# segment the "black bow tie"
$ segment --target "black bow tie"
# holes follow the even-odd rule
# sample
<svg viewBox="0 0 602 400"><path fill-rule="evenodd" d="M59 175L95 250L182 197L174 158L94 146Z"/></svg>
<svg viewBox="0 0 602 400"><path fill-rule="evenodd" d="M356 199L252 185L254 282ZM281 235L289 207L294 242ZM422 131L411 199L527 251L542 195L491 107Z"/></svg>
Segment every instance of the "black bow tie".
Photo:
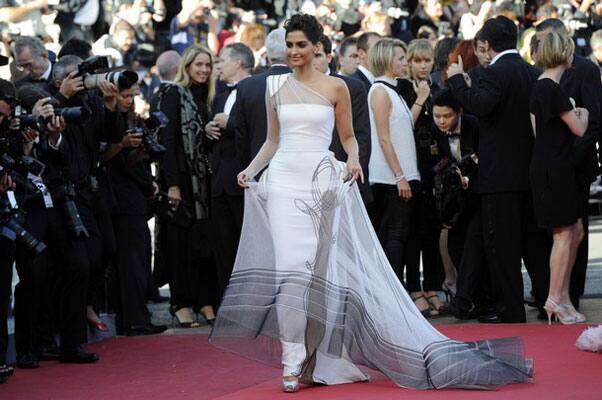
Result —
<svg viewBox="0 0 602 400"><path fill-rule="evenodd" d="M456 132L447 132L445 135L445 137L449 139L450 138L460 138L461 136L461 134Z"/></svg>
<svg viewBox="0 0 602 400"><path fill-rule="evenodd" d="M237 84L232 84L234 85L227 85L227 90L229 93L235 90L236 90L237 86Z"/></svg>

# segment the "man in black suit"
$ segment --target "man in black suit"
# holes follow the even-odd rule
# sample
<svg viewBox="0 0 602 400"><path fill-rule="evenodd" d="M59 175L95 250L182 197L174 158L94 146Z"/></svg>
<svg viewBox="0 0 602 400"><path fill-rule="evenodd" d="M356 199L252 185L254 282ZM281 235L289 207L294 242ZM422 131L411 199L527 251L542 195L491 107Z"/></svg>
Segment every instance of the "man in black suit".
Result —
<svg viewBox="0 0 602 400"><path fill-rule="evenodd" d="M359 148L359 154L360 164L364 173L364 183L358 182L358 187L362 196L364 203L368 203L372 201L372 194L368 179L368 168L371 149L370 124L367 103L367 94L363 85L356 79L340 75L333 72L329 67L332 61L332 43L328 37L323 36L321 40L321 45L318 52L314 55L314 67L319 71L341 79L345 82L350 94L352 106L353 129ZM334 154L337 160L346 162L347 155L342 146L336 127L333 131L333 137L330 149Z"/></svg>
<svg viewBox="0 0 602 400"><path fill-rule="evenodd" d="M45 48L41 40L36 37L25 36L21 36L16 39L14 51L16 64L19 69L27 73L25 77L15 82L17 89L27 83L37 83L35 82L47 83L51 82L52 77L53 63L49 53Z"/></svg>
<svg viewBox="0 0 602 400"><path fill-rule="evenodd" d="M373 74L368 69L368 53L373 44L377 42L381 37L378 33L372 32L366 32L359 36L357 43L357 47L360 63L357 70L352 76L353 78L357 79L363 83L367 93L368 92L375 78Z"/></svg>
<svg viewBox="0 0 602 400"><path fill-rule="evenodd" d="M561 79L560 84L565 93L573 99L576 107L584 107L589 111L588 128L583 137L576 138L573 149L576 170L578 217L582 220L584 236L579 247L572 272L569 291L571 300L575 307L579 308L579 300L584 291L588 258L588 231L589 225L588 214L590 184L594 181L598 172L598 162L596 152L596 143L599 139L600 127L600 95L602 91L599 68L589 60L575 53L573 60L572 67L566 70ZM536 29L537 40L541 41L548 33L555 31L562 34L566 34L566 28L563 22L554 18L549 18L540 23Z"/></svg>
<svg viewBox="0 0 602 400"><path fill-rule="evenodd" d="M212 141L212 148L210 157L212 170L211 181L212 226L217 267L220 299L227 286L234 264L242 226L244 202L243 191L237 184L237 174L244 168L236 156L234 129L232 125L227 123L237 98L237 85L249 77L254 65L254 58L252 50L247 46L241 43L234 43L224 47L220 52L216 67L220 80L225 83L225 90L217 94L213 103L213 120L208 123L205 128L206 134Z"/></svg>
<svg viewBox="0 0 602 400"><path fill-rule="evenodd" d="M267 55L270 62L270 68L264 72L246 79L237 86L237 100L228 120L228 129L233 129L235 133L235 139L236 155L244 169L256 155L266 139L267 131L267 116L265 106L266 77L288 73L292 70L286 65L287 53L284 29L279 28L272 31L266 38L266 45Z"/></svg>
<svg viewBox="0 0 602 400"><path fill-rule="evenodd" d="M478 185L481 201L482 225L488 266L490 270L496 306L496 315L491 322L526 322L526 316L523 301L523 286L521 270L522 245L535 251L540 250L539 246L530 246L529 241L538 236L534 220L529 182L529 167L534 138L530 122L529 103L531 89L540 72L523 60L516 49L517 31L516 25L510 19L500 16L486 22L482 29L482 38L492 58L490 66L486 69L477 86L468 87L465 81L461 64L453 64L448 68L449 86L466 111L478 117L480 123ZM546 264L537 268L546 268Z"/></svg>
<svg viewBox="0 0 602 400"><path fill-rule="evenodd" d="M488 294L490 289L483 246L480 211L480 199L476 192L477 182L477 169L473 167L462 174L462 186L458 191L438 186L443 174L436 174L436 195L438 212L442 225L448 229L448 252L453 263L457 270L456 292L450 304L446 306L446 311L460 319L474 318L490 311L491 306ZM463 158L474 155L478 149L479 128L477 119L471 115L463 114L461 105L448 88L437 94L433 101L434 137L437 143L437 151L440 161L438 165L442 172L454 164L458 164Z"/></svg>

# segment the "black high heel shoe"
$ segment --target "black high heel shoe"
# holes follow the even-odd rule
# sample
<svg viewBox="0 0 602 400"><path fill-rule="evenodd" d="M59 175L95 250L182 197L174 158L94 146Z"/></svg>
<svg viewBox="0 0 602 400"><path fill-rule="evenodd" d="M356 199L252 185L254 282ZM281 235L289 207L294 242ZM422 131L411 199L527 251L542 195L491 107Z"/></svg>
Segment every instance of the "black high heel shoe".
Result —
<svg viewBox="0 0 602 400"><path fill-rule="evenodd" d="M212 326L216 318L215 315L213 308L211 305L201 307L198 311L198 315L199 313L205 320L208 325ZM206 313L202 311L208 307L212 308L211 309L211 314L213 314L213 317L211 318L207 318Z"/></svg>
<svg viewBox="0 0 602 400"><path fill-rule="evenodd" d="M192 319L192 316L190 312L187 307L182 307L171 305L169 311L172 316L172 323L173 325L176 319L180 328L195 328L200 327L200 324Z"/></svg>
<svg viewBox="0 0 602 400"><path fill-rule="evenodd" d="M0 365L0 384L6 382L10 376L12 376L14 372L14 368L5 364L4 365Z"/></svg>
<svg viewBox="0 0 602 400"><path fill-rule="evenodd" d="M450 303L453 298L455 295L455 289L453 289L444 282L442 285L442 290L445 295L446 299L446 303Z"/></svg>

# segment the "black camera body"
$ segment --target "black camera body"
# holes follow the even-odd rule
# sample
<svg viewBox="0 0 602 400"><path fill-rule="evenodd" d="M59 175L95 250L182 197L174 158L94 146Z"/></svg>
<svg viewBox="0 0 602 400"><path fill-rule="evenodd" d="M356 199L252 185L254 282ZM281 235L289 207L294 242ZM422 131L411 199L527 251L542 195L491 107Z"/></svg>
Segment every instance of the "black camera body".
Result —
<svg viewBox="0 0 602 400"><path fill-rule="evenodd" d="M54 189L51 194L53 202L60 203L67 219L67 224L72 234L76 238L89 238L90 236L82 220L75 202L77 195L75 187L72 183L66 183Z"/></svg>
<svg viewBox="0 0 602 400"><path fill-rule="evenodd" d="M13 241L17 239L36 255L41 253L46 249L46 245L37 239L21 226L23 225L25 219L23 214L18 208L13 208L6 196L0 196L0 235L8 239Z"/></svg>
<svg viewBox="0 0 602 400"><path fill-rule="evenodd" d="M440 185L442 190L450 192L458 191L462 189L462 181L461 176L466 176L473 173L476 169L478 165L478 156L474 153L463 156L459 162L452 161L448 158L443 158L433 169L435 175L439 177L441 183Z"/></svg>
<svg viewBox="0 0 602 400"><path fill-rule="evenodd" d="M131 129L132 133L138 134L142 136L142 144L148 153L152 161L158 161L166 152L166 148L156 140L156 135L159 129L163 128L168 124L169 120L164 113L159 111L151 113L149 117L145 120L141 119L137 119L134 126Z"/></svg>
<svg viewBox="0 0 602 400"><path fill-rule="evenodd" d="M1 175L8 174L17 185L19 189L28 194L37 194L39 191L38 187L30 181L28 177L29 173L38 176L43 172L44 165L38 161L30 157L24 156L15 159L5 152L0 154L0 159Z"/></svg>

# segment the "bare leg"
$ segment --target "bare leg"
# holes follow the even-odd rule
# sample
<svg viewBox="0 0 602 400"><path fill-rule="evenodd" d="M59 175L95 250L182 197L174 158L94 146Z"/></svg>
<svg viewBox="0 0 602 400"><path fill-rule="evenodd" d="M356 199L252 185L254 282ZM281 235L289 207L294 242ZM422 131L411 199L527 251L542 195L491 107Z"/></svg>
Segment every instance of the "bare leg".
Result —
<svg viewBox="0 0 602 400"><path fill-rule="evenodd" d="M567 276L570 276L570 270L572 266L570 264L573 245L575 234L575 225L553 229L553 245L550 258L550 285L548 297L556 303L562 304L565 299L568 299L568 285L565 285L565 280L568 282Z"/></svg>

